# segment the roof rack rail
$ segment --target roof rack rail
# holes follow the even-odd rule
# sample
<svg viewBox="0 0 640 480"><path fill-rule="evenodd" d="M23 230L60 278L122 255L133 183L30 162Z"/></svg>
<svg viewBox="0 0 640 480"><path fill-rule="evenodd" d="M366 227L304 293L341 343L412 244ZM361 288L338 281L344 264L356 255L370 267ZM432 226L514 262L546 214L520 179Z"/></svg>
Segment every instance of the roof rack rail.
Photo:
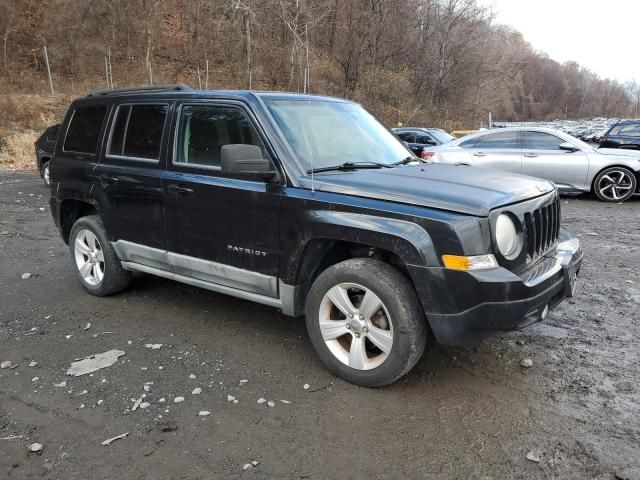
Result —
<svg viewBox="0 0 640 480"><path fill-rule="evenodd" d="M189 91L193 89L187 85L181 84L168 84L164 85L152 85L103 90L97 90L89 92L87 96L90 97L112 95L120 95L133 94L143 92L153 93L160 92L183 91Z"/></svg>

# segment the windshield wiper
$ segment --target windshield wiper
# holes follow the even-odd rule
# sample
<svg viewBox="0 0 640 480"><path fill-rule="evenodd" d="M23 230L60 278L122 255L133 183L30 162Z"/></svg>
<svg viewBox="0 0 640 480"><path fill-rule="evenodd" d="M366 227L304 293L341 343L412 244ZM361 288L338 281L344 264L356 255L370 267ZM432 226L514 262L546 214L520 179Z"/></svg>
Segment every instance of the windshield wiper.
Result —
<svg viewBox="0 0 640 480"><path fill-rule="evenodd" d="M399 161L392 164L392 166L405 165L414 162L426 163L424 160L416 156L409 156Z"/></svg>
<svg viewBox="0 0 640 480"><path fill-rule="evenodd" d="M344 171L360 169L377 168L392 168L393 165L370 161L361 161L357 162L345 162L341 164L337 165L324 167L320 167L308 170L307 173L317 173L331 171Z"/></svg>

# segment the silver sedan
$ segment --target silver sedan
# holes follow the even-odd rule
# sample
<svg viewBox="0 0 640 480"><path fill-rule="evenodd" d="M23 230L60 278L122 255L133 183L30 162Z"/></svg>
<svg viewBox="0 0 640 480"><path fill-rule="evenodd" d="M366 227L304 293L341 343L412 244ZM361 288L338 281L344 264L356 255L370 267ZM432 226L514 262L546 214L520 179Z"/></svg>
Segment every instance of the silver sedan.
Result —
<svg viewBox="0 0 640 480"><path fill-rule="evenodd" d="M423 158L438 162L494 168L541 178L553 181L560 191L575 193L584 192L593 192L601 201L616 202L624 202L637 192L640 176L640 159L635 152L629 153L609 149L600 151L565 133L556 130L540 128L514 127L481 131L438 146L425 149Z"/></svg>

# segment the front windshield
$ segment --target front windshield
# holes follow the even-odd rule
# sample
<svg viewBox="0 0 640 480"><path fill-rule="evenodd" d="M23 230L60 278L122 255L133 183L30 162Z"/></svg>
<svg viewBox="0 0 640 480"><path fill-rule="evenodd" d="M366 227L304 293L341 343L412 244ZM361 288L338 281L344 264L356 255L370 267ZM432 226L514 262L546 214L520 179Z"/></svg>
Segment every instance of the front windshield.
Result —
<svg viewBox="0 0 640 480"><path fill-rule="evenodd" d="M457 138L453 136L444 131L438 130L432 130L428 132L441 143L445 143L450 141Z"/></svg>
<svg viewBox="0 0 640 480"><path fill-rule="evenodd" d="M266 101L267 106L302 165L304 171L340 165L346 163L373 162L391 165L407 158L411 154L399 140L362 107L357 104L311 99L307 100L272 100Z"/></svg>

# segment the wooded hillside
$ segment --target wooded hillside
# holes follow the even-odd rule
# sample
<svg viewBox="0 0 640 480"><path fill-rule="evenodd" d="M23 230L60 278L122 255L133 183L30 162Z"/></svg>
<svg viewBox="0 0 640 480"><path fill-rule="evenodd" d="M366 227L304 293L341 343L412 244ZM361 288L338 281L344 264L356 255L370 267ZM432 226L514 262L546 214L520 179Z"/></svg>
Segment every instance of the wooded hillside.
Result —
<svg viewBox="0 0 640 480"><path fill-rule="evenodd" d="M55 92L78 96L91 89L150 83L183 83L202 88L245 88L302 91L348 97L367 105L392 125L405 123L453 128L479 127L491 110L494 119L520 121L533 119L636 116L640 99L640 88L601 78L574 62L562 65L535 51L517 32L493 22L491 12L471 0L0 0L0 35L3 43L0 64L0 92L49 93L43 46L47 47Z"/></svg>

